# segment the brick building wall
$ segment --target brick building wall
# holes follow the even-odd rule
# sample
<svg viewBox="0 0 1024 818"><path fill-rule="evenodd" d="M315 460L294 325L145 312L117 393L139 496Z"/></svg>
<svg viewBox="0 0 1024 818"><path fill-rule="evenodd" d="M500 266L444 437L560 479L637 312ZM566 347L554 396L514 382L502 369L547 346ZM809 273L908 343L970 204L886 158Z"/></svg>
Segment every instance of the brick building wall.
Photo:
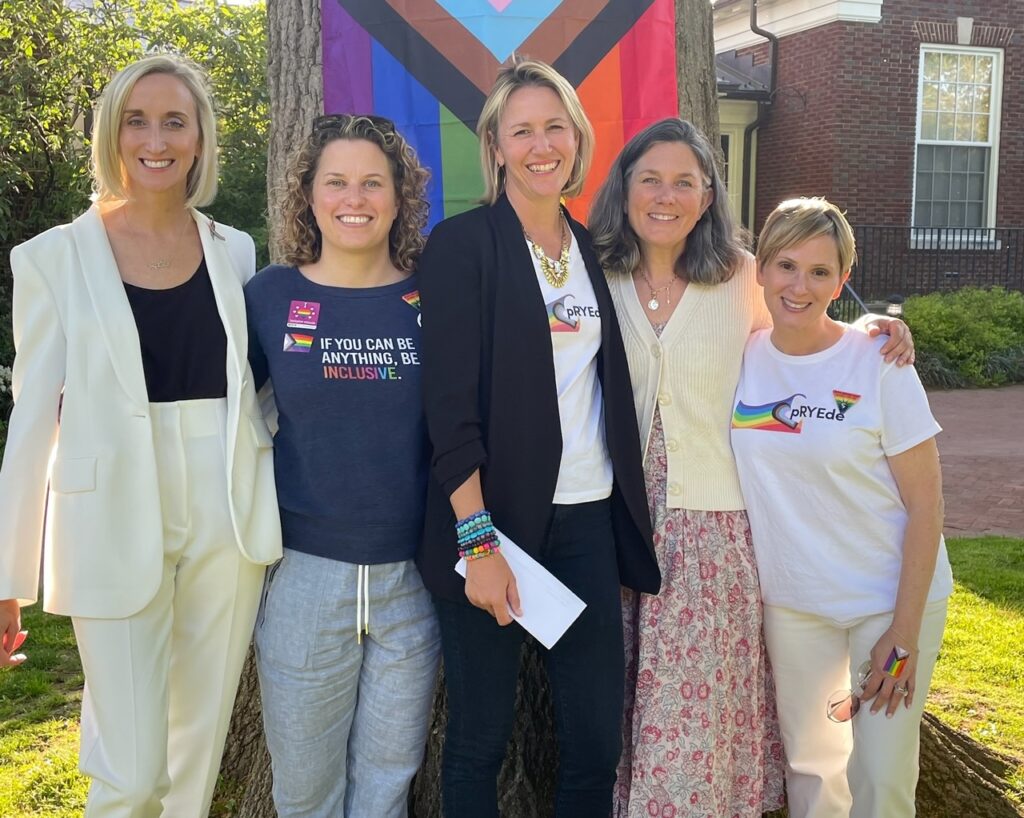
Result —
<svg viewBox="0 0 1024 818"><path fill-rule="evenodd" d="M981 26L1008 27L1016 32L1004 50L996 225L1024 228L1024 0L884 0L880 24L836 22L780 38L777 95L758 136L756 222L758 227L779 200L795 195L826 195L845 207L853 224L907 225L911 221L920 39L914 23L945 24L944 31L955 33L956 17L973 17L976 35ZM749 50L762 60L767 54L766 44Z"/></svg>

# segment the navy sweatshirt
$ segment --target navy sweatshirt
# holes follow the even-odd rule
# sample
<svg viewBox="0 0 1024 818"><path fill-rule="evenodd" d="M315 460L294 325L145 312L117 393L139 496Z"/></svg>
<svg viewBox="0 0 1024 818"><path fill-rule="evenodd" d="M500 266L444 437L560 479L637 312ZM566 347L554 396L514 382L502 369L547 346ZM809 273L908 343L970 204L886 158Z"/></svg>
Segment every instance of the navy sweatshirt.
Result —
<svg viewBox="0 0 1024 818"><path fill-rule="evenodd" d="M284 541L287 548L351 563L376 564L412 559L422 532L429 454L421 391L419 297L415 275L396 284L364 289L322 286L305 278L295 267L272 265L259 272L244 288L250 333L249 356L258 389L270 377L279 414L279 429L275 437L275 470Z"/></svg>

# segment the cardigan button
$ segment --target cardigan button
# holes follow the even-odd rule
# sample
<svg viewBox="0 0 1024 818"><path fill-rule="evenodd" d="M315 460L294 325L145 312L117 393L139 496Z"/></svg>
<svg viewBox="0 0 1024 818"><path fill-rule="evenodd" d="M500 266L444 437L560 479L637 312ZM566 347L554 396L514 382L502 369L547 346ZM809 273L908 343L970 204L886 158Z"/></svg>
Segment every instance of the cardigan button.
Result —
<svg viewBox="0 0 1024 818"><path fill-rule="evenodd" d="M657 359L661 357L661 349L659 345L656 344L651 346L651 353L653 357Z"/></svg>
<svg viewBox="0 0 1024 818"><path fill-rule="evenodd" d="M675 496L680 494L680 487L678 483L673 482L668 485L668 494Z"/></svg>
<svg viewBox="0 0 1024 818"><path fill-rule="evenodd" d="M672 399L671 394L665 392L659 394L658 399L658 403L663 406L671 405Z"/></svg>
<svg viewBox="0 0 1024 818"><path fill-rule="evenodd" d="M675 439L669 439L667 442L666 447L668 451L673 452L677 451L679 448L679 442Z"/></svg>

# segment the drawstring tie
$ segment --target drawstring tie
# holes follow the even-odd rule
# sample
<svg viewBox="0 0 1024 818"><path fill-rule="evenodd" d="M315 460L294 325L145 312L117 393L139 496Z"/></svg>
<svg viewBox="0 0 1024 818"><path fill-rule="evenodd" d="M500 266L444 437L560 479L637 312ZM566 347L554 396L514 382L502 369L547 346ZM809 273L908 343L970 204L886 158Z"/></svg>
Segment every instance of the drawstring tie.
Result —
<svg viewBox="0 0 1024 818"><path fill-rule="evenodd" d="M357 598L356 602L357 632L357 643L361 644L363 635L369 635L369 611L370 607L369 596L369 565L357 565Z"/></svg>

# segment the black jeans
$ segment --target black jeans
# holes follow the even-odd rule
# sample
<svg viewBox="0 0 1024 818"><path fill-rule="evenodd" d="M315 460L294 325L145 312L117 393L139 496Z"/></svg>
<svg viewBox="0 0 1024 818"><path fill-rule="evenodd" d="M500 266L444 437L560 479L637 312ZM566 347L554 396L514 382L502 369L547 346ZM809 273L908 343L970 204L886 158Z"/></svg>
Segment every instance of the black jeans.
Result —
<svg viewBox="0 0 1024 818"><path fill-rule="evenodd" d="M581 504L554 506L538 560L586 603L586 609L550 651L541 648L552 689L559 754L559 769L555 813L558 818L602 818L609 815L620 749L624 686L624 659L619 580L608 500ZM445 818L498 818L496 785L513 726L515 693L524 631L516 622L502 629L490 615L467 602L435 599L441 630L449 713L442 767L442 790Z"/></svg>

